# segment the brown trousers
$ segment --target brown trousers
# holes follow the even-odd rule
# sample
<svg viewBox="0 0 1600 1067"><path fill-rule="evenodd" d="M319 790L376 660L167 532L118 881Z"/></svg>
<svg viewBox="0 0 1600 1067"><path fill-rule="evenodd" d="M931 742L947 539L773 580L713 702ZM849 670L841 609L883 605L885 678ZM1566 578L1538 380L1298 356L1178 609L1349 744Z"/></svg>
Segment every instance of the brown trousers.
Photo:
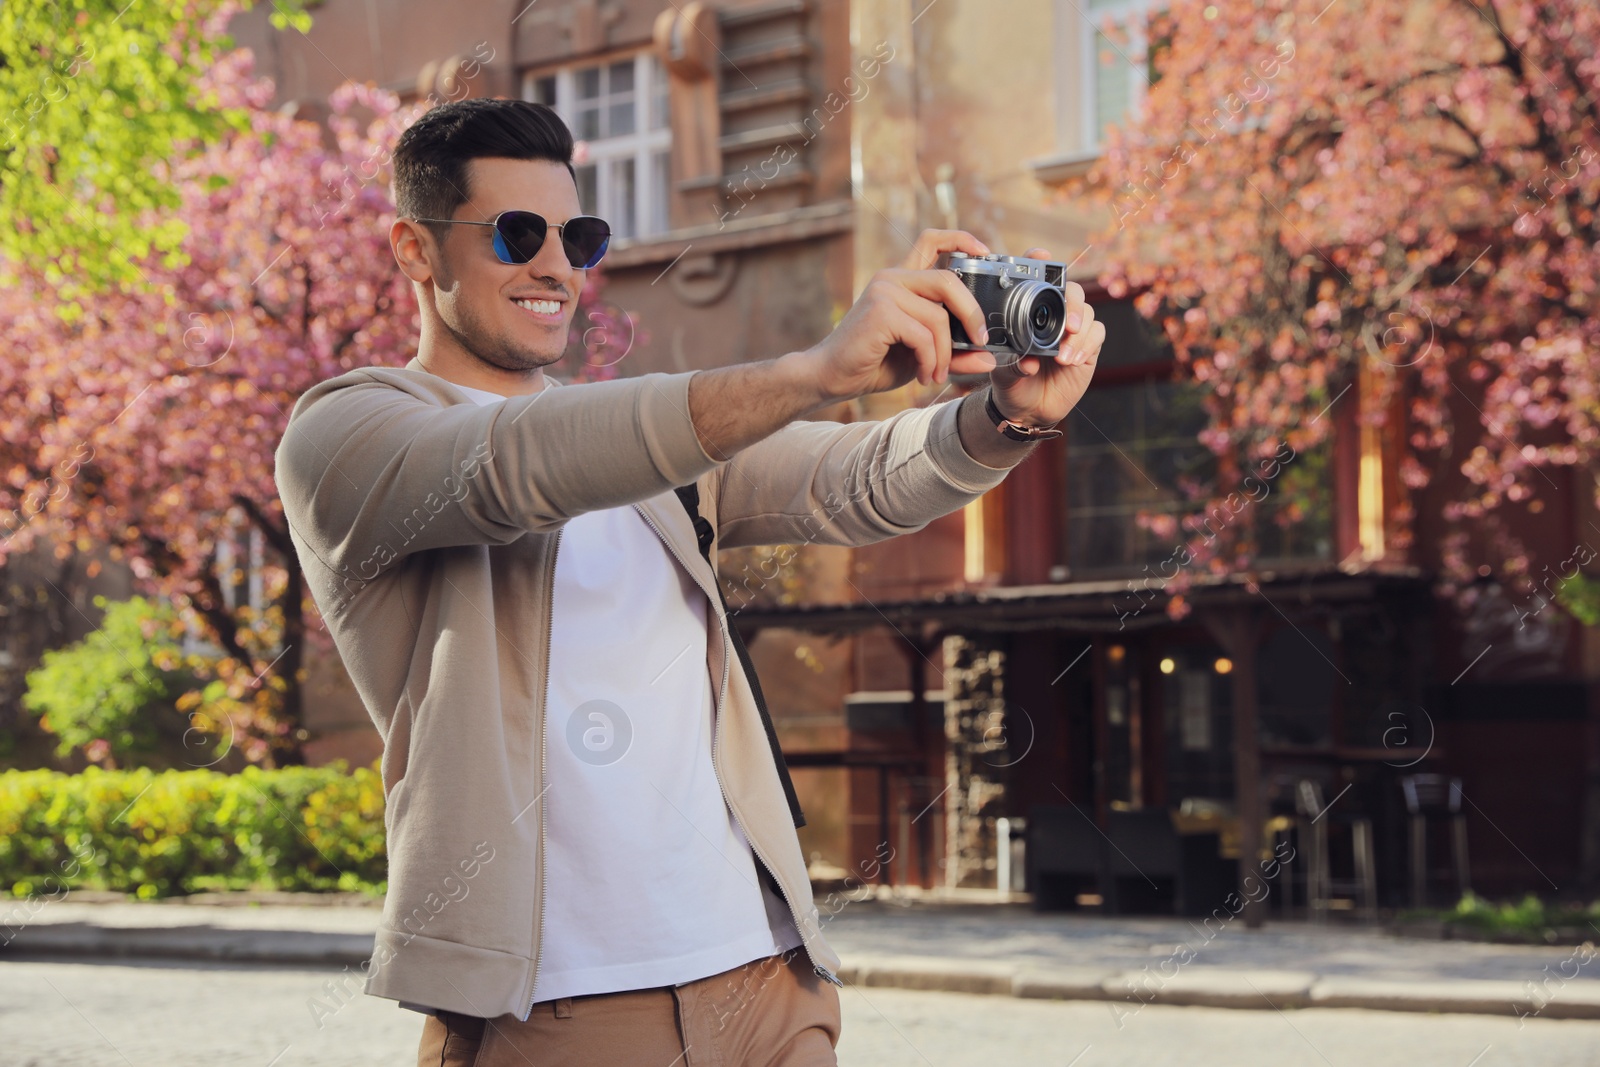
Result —
<svg viewBox="0 0 1600 1067"><path fill-rule="evenodd" d="M805 951L797 949L684 985L561 999L535 1004L526 1023L509 1014L489 1019L440 1010L426 1019L419 1051L418 1067L744 1067L835 1067L841 1016L837 988L815 975Z"/></svg>

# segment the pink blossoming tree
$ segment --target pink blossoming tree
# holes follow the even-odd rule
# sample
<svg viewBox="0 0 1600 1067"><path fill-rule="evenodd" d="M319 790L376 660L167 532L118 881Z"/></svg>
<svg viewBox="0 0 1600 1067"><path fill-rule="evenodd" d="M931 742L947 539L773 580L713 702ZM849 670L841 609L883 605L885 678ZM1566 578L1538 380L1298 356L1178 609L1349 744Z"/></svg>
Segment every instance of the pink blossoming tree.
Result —
<svg viewBox="0 0 1600 1067"><path fill-rule="evenodd" d="M344 85L330 98L332 148L325 146L322 128L271 108L272 84L253 78L249 52L236 50L206 73L199 89L249 116L248 127L178 158L166 178L182 193L179 214L187 233L178 267L152 256L138 265L144 285L96 297L83 318L68 324L52 311L58 296L55 280L25 265L7 264L0 313L14 356L0 367L5 478L0 482L1 558L49 538L61 552L107 544L130 565L143 590L172 600L192 628L220 650L213 684L179 702L205 731L221 735L256 763L300 763L307 738L301 692L307 648L327 639L307 593L272 478L273 455L295 401L312 385L358 366L403 364L413 354L419 314L409 281L397 270L389 245L391 152L401 132L427 105L401 107L395 95L369 87ZM580 378L612 377L637 324L602 303L596 284L581 303L573 360ZM252 531L261 566L251 568ZM256 597L236 595L254 582Z"/></svg>
<svg viewBox="0 0 1600 1067"><path fill-rule="evenodd" d="M1286 443L1301 455L1328 441L1337 419L1323 416L1330 404L1359 402L1363 423L1391 428L1405 444L1399 474L1407 490L1421 490L1441 466L1458 468L1473 490L1448 506L1457 525L1444 554L1450 579L1460 582L1486 559L1510 575L1528 575L1528 552L1496 521L1503 508L1530 502L1559 467L1572 468L1585 492L1600 493L1600 307L1600 8L1573 0L1378 0L1372 3L1274 0L1248 5L1175 0L1138 36L1157 43L1154 80L1138 120L1109 133L1104 157L1077 193L1096 196L1115 220L1100 240L1110 256L1104 282L1159 324L1174 348L1181 374L1203 386L1211 422L1202 439L1218 456L1220 494ZM1253 544L1248 523L1214 542L1192 541L1199 568L1249 569ZM1412 505L1404 499L1391 514L1390 542L1404 548L1413 533ZM1112 40L1136 64L1148 58L1126 36Z"/></svg>

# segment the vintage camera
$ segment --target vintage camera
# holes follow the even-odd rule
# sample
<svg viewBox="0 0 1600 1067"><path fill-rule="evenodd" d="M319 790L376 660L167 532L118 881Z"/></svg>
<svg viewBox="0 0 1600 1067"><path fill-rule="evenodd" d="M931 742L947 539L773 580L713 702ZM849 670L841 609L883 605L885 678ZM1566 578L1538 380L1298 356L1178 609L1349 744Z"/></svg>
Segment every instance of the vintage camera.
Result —
<svg viewBox="0 0 1600 1067"><path fill-rule="evenodd" d="M1056 355L1065 329L1065 304L1064 289L1066 265L1060 262L998 255L972 256L959 252L942 253L934 266L955 272L975 297L985 317L988 333L988 345L973 344L955 314L949 315L952 347L958 350L985 350L995 353L1013 353L1019 358L1026 355Z"/></svg>

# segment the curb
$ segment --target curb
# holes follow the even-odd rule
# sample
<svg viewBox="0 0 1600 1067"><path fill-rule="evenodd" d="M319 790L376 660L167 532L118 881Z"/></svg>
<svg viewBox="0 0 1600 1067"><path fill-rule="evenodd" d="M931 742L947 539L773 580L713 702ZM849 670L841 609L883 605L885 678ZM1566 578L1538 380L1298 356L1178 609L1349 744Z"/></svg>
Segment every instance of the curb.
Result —
<svg viewBox="0 0 1600 1067"><path fill-rule="evenodd" d="M1595 988L1574 989L1571 981L1535 1001L1532 983L1474 980L1409 982L1323 975L1301 971L1189 969L1164 978L1148 970L1082 967L1036 967L986 961L897 956L872 956L847 959L838 974L845 983L862 987L965 993L1037 1000L1106 1002L1112 1011L1130 1015L1149 1004L1252 1010L1303 1008L1351 1008L1387 1011L1600 1020L1600 982L1585 982ZM372 935L198 926L147 928L100 927L82 923L51 923L21 929L0 950L0 959L133 958L264 964L362 967L373 954Z"/></svg>
<svg viewBox="0 0 1600 1067"><path fill-rule="evenodd" d="M177 927L102 927L79 923L52 923L22 929L0 951L0 959L54 957L139 958L303 965L357 965L367 960L374 951L373 935L199 926Z"/></svg>
<svg viewBox="0 0 1600 1067"><path fill-rule="evenodd" d="M382 910L384 897L356 892L334 891L317 892L278 890L236 890L200 892L142 901L135 893L72 887L65 898L80 904L126 904L155 908L176 908L206 906L250 907L263 906L322 907L352 907ZM28 903L27 898L0 897L0 903L20 905Z"/></svg>
<svg viewBox="0 0 1600 1067"><path fill-rule="evenodd" d="M1531 995L1531 983L1476 980L1407 982L1267 970L1186 971L1164 979L1148 970L1130 971L1108 968L1039 968L971 961L961 962L912 957L883 957L847 960L839 975L847 983L862 986L1011 996L1021 999L1100 1001L1130 1015L1146 1005L1197 1006L1238 1010L1276 1010L1294 1008L1350 1008L1387 1011L1600 1020L1600 983L1578 991L1564 986L1537 1000Z"/></svg>

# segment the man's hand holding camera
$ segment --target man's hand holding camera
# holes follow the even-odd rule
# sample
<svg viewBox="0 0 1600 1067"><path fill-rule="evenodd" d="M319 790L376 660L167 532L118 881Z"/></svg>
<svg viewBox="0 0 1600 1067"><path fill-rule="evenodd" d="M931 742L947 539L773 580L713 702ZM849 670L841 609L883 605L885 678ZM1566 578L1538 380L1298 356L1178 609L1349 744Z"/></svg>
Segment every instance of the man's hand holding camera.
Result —
<svg viewBox="0 0 1600 1067"><path fill-rule="evenodd" d="M914 379L925 385L946 381L950 375L990 371L994 405L1008 423L1027 429L1052 427L1063 419L1087 390L1105 335L1104 325L1096 321L1080 284L1063 280L1061 265L991 258L987 246L965 231L926 230L899 268L876 273L831 335L803 355L813 363L818 387L828 400L843 400L896 388ZM1048 251L1037 247L1027 252L1026 260L1049 261ZM962 442L972 445L964 426Z"/></svg>
<svg viewBox="0 0 1600 1067"><path fill-rule="evenodd" d="M991 374L996 406L1010 420L1032 426L1052 426L1064 419L1085 393L1092 377L1106 334L1104 324L1097 321L1080 283L1064 282L1065 328L1057 352L1046 355L1026 355L1012 363L997 367ZM1049 252L1042 248L1031 248L1024 254L1028 259L1049 260Z"/></svg>
<svg viewBox="0 0 1600 1067"><path fill-rule="evenodd" d="M1064 281L1065 264L1050 262L1046 250L1034 247L1022 258L994 257L980 240L963 231L926 230L899 268L877 272L831 334L816 346L772 360L696 372L688 393L690 417L708 454L723 460L796 419L841 401L900 387L915 379L924 384L947 382L949 375L990 372L991 390L979 390L961 405L958 424L962 447L982 464L998 468L1012 466L1033 433L1061 422L1087 389L1105 334L1078 284ZM985 409L992 392L994 413Z"/></svg>

